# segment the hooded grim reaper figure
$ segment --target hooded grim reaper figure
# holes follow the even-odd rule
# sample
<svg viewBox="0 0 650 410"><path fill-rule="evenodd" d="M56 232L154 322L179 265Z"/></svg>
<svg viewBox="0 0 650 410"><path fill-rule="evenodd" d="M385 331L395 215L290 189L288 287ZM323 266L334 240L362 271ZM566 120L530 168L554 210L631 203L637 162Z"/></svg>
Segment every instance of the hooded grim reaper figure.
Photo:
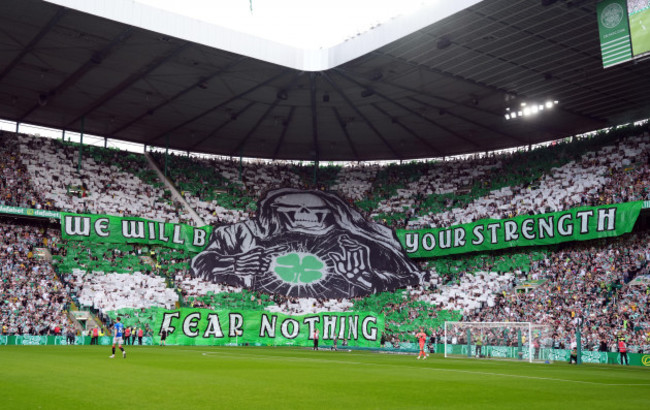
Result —
<svg viewBox="0 0 650 410"><path fill-rule="evenodd" d="M192 260L192 276L230 285L243 287L268 293L299 297L332 298L352 297L419 284L423 275L408 258L391 230L383 226L366 220L336 195L319 191L309 191L286 188L271 191L259 202L257 219L215 228L207 248Z"/></svg>

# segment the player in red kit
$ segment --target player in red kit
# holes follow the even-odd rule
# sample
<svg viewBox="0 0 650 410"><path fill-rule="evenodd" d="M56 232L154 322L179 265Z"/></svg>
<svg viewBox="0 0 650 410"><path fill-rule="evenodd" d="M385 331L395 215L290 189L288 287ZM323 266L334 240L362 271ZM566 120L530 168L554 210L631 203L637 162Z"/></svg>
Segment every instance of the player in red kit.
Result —
<svg viewBox="0 0 650 410"><path fill-rule="evenodd" d="M420 350L419 354L417 358L418 360L421 358L425 359L429 356L425 353L425 346L427 338L427 336L423 328L420 328L420 332L416 334L416 338L418 339Z"/></svg>

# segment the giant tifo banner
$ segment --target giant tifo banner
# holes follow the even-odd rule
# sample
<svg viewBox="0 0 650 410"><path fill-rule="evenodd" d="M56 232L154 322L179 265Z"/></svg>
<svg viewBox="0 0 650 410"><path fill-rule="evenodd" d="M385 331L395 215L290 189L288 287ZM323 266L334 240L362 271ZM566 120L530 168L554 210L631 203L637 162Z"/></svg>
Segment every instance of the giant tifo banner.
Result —
<svg viewBox="0 0 650 410"><path fill-rule="evenodd" d="M211 225L198 228L189 225L159 222L136 217L121 217L105 215L62 213L60 218L62 239L104 243L134 243L159 245L179 249L184 249L194 252L199 252L205 248L212 229Z"/></svg>
<svg viewBox="0 0 650 410"><path fill-rule="evenodd" d="M340 346L345 339L348 345L363 347L379 347L384 325L384 316L372 313L350 312L330 312L307 315L293 316L263 311L218 310L183 308L172 310L159 310L154 326L154 343L160 343L162 331L166 330L167 334L166 343L182 345L208 345L247 344L261 346L275 345L284 346L313 346L313 336L317 328L319 332L319 340L328 344L337 339Z"/></svg>
<svg viewBox="0 0 650 410"><path fill-rule="evenodd" d="M257 216L244 222L214 228L207 248L192 260L192 276L272 294L280 294L293 297L336 298L347 298L396 289L418 284L424 275L407 256L391 229L374 222L368 221L337 195L320 191L285 188L270 191L259 201Z"/></svg>
<svg viewBox="0 0 650 410"><path fill-rule="evenodd" d="M641 201L607 206L578 208L560 212L500 220L482 220L475 223L434 229L392 231L383 225L367 220L337 195L320 191L285 188L270 191L259 201L257 215L247 221L211 228L158 222L141 218L61 213L62 238L92 242L153 244L183 249L198 253L190 265L193 277L270 294L279 294L291 297L348 298L417 285L427 274L419 270L410 258L432 257L513 247L546 245L620 235L631 231L643 205Z"/></svg>
<svg viewBox="0 0 650 410"><path fill-rule="evenodd" d="M617 236L631 232L643 205L642 201L592 207L581 207L559 212L497 220L483 220L473 223L434 229L408 230L397 230L397 236L410 257L433 257L479 251L486 251L514 247L548 245L571 241L578 241Z"/></svg>
<svg viewBox="0 0 650 410"><path fill-rule="evenodd" d="M211 281L268 293L294 297L347 298L396 289L419 284L424 275L407 256L392 230L377 223L367 220L337 195L316 190L310 191L286 188L269 191L259 202L257 216L246 221L225 226L196 228L188 225L163 223L135 217L115 217L104 215L84 215L61 213L62 239L94 242L154 244L200 252L192 261L192 276Z"/></svg>

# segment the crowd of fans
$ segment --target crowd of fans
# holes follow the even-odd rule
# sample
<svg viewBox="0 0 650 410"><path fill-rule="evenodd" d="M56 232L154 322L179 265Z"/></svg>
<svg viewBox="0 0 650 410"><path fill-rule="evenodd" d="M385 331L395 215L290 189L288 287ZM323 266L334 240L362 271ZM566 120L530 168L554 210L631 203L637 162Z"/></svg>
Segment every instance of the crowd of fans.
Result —
<svg viewBox="0 0 650 410"><path fill-rule="evenodd" d="M179 298L177 293L172 289L167 287L164 278L151 273L136 272L132 274L104 273L88 273L76 270L73 274L75 279L73 283L82 288L78 297L81 306L91 306L101 311L114 311L125 307L134 308L147 308L153 306L159 306L168 309L175 308Z"/></svg>
<svg viewBox="0 0 650 410"><path fill-rule="evenodd" d="M284 187L325 189L335 192L368 217L393 228L415 228L437 227L470 222L485 218L500 218L556 211L583 205L594 205L650 199L650 189L645 183L650 175L650 140L647 125L531 150L443 161L420 162L398 165L361 164L342 167L320 167L318 181L313 180L313 167L292 164L238 161L177 156L169 156L166 161L170 177L191 205L208 223L216 225L243 221L255 216L255 203L271 188ZM153 154L161 166L165 161L163 154Z"/></svg>
<svg viewBox="0 0 650 410"><path fill-rule="evenodd" d="M535 150L454 160L383 166L362 164L343 167L320 167L318 180L313 180L313 167L273 162L249 162L171 155L165 160L163 154L151 153L161 168L168 168L168 176L194 210L209 224L235 223L254 217L257 201L271 188L283 187L329 189L356 207L367 217L394 228L412 228L437 227L470 222L485 218L504 218L520 215L557 211L580 205L593 205L650 199L650 189L645 182L650 178L650 137L645 126L626 131L628 138L612 133ZM6 204L18 203L37 208L122 215L134 215L171 222L186 222L190 220L188 212L172 201L142 155L128 154L111 149L84 146L81 173L77 173L78 145L47 139L5 133L3 154L2 183L5 187L1 200Z"/></svg>
<svg viewBox="0 0 650 410"><path fill-rule="evenodd" d="M51 265L42 255L38 255L40 249L45 248L55 240L45 228L31 225L15 224L4 221L0 223L0 322L4 334L27 335L48 335L63 334L66 330L74 329L73 323L67 316L70 300L65 288L58 278Z"/></svg>
<svg viewBox="0 0 650 410"><path fill-rule="evenodd" d="M22 183L27 184L27 178L32 187L53 209L72 212L146 217L150 219L172 222L189 221L190 217L184 210L171 202L165 193L160 183L156 183L143 155L129 154L115 150L87 146L83 148L81 166L78 170L78 152L81 146L45 138L37 138L21 135L14 135L10 138L17 141L18 149L11 151L26 170ZM44 205L38 201L35 206Z"/></svg>
<svg viewBox="0 0 650 410"><path fill-rule="evenodd" d="M494 301L464 310L464 319L468 321L487 322L529 322L547 325L554 329L555 338L568 348L575 339L575 332L578 325L582 326L584 348L595 351L603 339L611 343L619 336L626 337L627 343L641 350L650 349L650 322L648 314L648 299L650 295L650 288L646 283L634 284L631 279L650 273L650 234L646 232L613 239L572 245L551 253L543 260L533 262L530 272L523 274L506 289L495 293ZM539 281L540 285L516 291L516 285L527 280Z"/></svg>
<svg viewBox="0 0 650 410"><path fill-rule="evenodd" d="M627 0L628 13L631 14L639 12L645 9L650 8L650 0Z"/></svg>
<svg viewBox="0 0 650 410"><path fill-rule="evenodd" d="M564 210L575 206L596 205L650 199L650 189L646 182L650 174L650 136L646 133L614 141L601 137L602 143L597 145L591 140L581 143L562 144L529 152L510 154L430 165L417 180L400 189L392 196L379 202L371 215L376 219L386 221L395 220L390 215L399 215L399 226L404 225L410 229L450 226L490 218L496 219ZM592 150L575 150L582 145Z"/></svg>
<svg viewBox="0 0 650 410"><path fill-rule="evenodd" d="M29 174L25 166L20 160L20 155L18 147L18 142L15 134L0 131L0 205L38 209L51 209L52 205L49 201L45 201L37 191L32 188L30 181Z"/></svg>

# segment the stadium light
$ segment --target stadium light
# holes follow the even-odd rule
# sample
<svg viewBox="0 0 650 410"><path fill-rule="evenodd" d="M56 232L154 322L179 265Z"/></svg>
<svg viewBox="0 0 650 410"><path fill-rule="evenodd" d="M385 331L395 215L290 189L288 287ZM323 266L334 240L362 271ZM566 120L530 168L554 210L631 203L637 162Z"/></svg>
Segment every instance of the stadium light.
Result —
<svg viewBox="0 0 650 410"><path fill-rule="evenodd" d="M519 102L519 109L514 109L510 107L506 107L506 119L514 119L518 117L526 117L535 116L542 112L546 109L549 109L558 104L559 104L559 100L548 100L545 102L530 102L523 101Z"/></svg>

